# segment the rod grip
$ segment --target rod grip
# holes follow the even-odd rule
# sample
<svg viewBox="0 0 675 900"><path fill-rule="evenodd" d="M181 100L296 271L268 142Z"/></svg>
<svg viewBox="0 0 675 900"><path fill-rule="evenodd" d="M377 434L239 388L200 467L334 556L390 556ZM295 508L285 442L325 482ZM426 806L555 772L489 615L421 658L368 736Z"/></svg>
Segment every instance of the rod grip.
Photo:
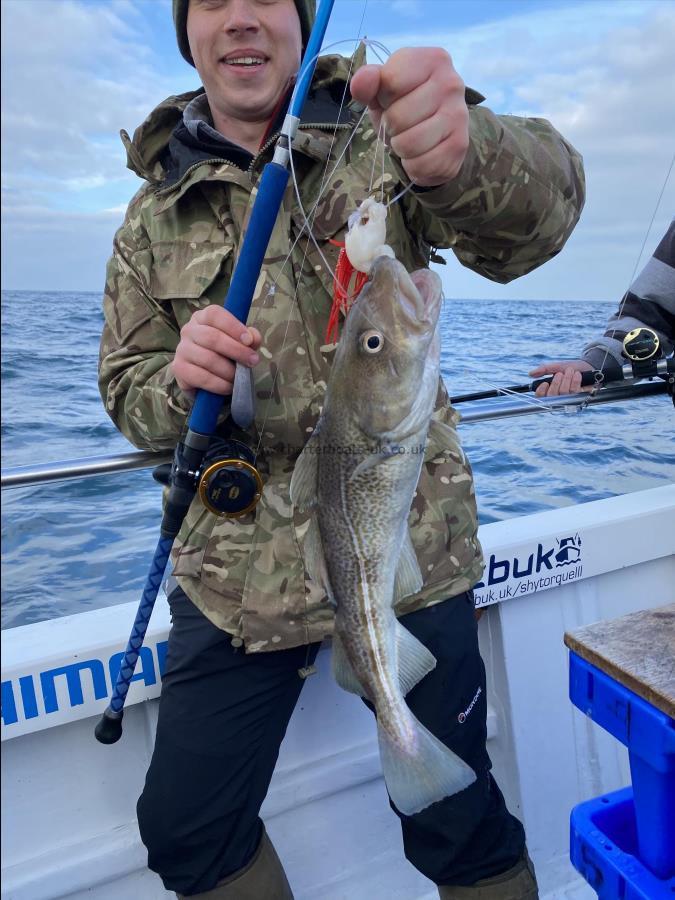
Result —
<svg viewBox="0 0 675 900"><path fill-rule="evenodd" d="M586 387L595 385L599 373L594 370L589 371L585 371L581 373L581 386ZM526 389L533 392L542 384L550 384L554 378L553 374L533 381ZM621 380L621 375L612 377L609 372L602 372L603 377L597 382L601 385L614 380Z"/></svg>
<svg viewBox="0 0 675 900"><path fill-rule="evenodd" d="M241 250L223 306L243 323L247 320L254 292L262 266L265 254L288 181L289 171L278 163L270 162L264 168ZM203 435L212 435L216 428L218 417L224 401L223 396L204 390L198 390L188 423L191 430Z"/></svg>

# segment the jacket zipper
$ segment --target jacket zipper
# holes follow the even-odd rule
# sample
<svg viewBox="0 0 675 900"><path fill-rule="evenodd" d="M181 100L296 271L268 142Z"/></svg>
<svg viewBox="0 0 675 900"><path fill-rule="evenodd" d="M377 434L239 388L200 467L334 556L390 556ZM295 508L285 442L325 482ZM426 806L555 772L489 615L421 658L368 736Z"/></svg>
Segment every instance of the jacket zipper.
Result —
<svg viewBox="0 0 675 900"><path fill-rule="evenodd" d="M224 158L214 158L202 160L188 167L179 181L167 188L159 189L156 193L156 197L167 195L181 186L190 174L203 165L229 164L252 177L255 168L261 158L276 142L281 134L277 133L266 142L253 159L249 166L245 169L233 162ZM314 129L331 131L341 129L350 129L352 125L342 124L314 123L300 124L300 129Z"/></svg>

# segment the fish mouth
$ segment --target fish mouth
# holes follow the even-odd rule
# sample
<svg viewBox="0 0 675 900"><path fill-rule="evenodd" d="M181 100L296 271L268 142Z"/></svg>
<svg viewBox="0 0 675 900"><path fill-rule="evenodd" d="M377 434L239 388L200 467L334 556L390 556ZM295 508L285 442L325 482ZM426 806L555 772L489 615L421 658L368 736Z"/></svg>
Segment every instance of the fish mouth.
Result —
<svg viewBox="0 0 675 900"><path fill-rule="evenodd" d="M392 296L398 296L407 318L414 324L426 326L435 326L439 313L442 294L440 277L429 269L420 269L409 274L403 265L398 260L385 256L379 256L372 264L369 281L375 286L380 287Z"/></svg>

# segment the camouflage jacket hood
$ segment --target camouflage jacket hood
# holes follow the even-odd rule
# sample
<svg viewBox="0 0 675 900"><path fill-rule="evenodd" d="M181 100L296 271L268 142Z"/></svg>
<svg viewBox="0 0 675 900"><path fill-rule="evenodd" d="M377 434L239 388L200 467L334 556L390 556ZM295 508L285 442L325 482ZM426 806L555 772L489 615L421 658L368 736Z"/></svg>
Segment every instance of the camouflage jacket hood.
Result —
<svg viewBox="0 0 675 900"><path fill-rule="evenodd" d="M124 129L119 133L127 151L127 167L141 178L156 185L165 184L168 176L178 168L180 174L173 180L178 180L183 173L181 163L185 156L182 152L180 134L176 137L176 131L181 128L184 113L189 104L198 97L205 97L204 88L193 91L171 96L158 105L135 131L132 140ZM351 62L343 57L335 56L322 57L318 62L311 92L306 101L302 115L302 124L313 123L329 126L334 125L338 115L340 124L347 124L352 117L341 101L350 98L346 92L348 76L364 62L364 50L359 50ZM246 151L222 137L220 152L228 151L228 159ZM275 125L282 125L283 111L277 118ZM279 133L276 127L271 130L271 135Z"/></svg>
<svg viewBox="0 0 675 900"><path fill-rule="evenodd" d="M324 341L333 291L332 273L349 216L370 193L391 200L408 185L400 162L384 151L367 119L358 124L350 107L349 120L335 126L305 119L294 141L294 167L303 210L312 210L312 232L320 250L308 239L292 183L287 188L255 289L249 322L262 332L261 361L254 371L257 419L245 438L255 449L265 489L256 510L237 520L216 518L196 496L173 547L174 575L194 604L250 652L274 650L319 640L331 633L333 614L325 596L305 571L302 553L309 520L290 504L289 485L294 464L320 413L335 346ZM106 409L125 436L139 448L173 449L184 427L190 404L175 382L171 365L182 327L197 309L224 299L269 149L266 145L245 170L225 158L197 156L170 179L169 147L186 105L198 94L192 93L164 101L126 143L131 166L145 179L116 235L107 273L99 382ZM410 190L388 210L387 240L408 271L427 265L434 248L451 248L463 264L494 280L507 282L558 253L577 220L583 203L583 173L579 156L546 121L494 115L490 110L470 103L470 147L461 174L451 183L418 194ZM442 447L430 440L409 521L413 544L426 581L420 593L402 600L396 612L407 612L461 593L478 581L482 568L472 474L457 438ZM321 61L314 84L317 96L324 88L332 104L334 124L351 61L331 56ZM453 427L457 418L440 383L435 416ZM220 427L227 429L227 402Z"/></svg>

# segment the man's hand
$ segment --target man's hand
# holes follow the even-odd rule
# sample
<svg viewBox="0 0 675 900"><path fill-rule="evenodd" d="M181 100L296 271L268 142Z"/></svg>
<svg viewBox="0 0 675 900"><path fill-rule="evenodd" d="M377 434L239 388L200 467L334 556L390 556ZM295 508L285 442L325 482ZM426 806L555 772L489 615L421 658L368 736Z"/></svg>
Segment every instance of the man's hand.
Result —
<svg viewBox="0 0 675 900"><path fill-rule="evenodd" d="M400 159L407 174L416 185L430 187L445 183L454 178L460 170L469 147L469 116L464 97L465 85L454 68L449 54L441 48L407 48L396 51L384 65L365 65L352 78L350 87L353 98L367 106L374 126L377 130L383 120L389 145Z"/></svg>
<svg viewBox="0 0 675 900"><path fill-rule="evenodd" d="M557 361L545 363L530 371L529 375L535 378L540 378L546 375L553 374L554 376L550 384L543 384L538 387L535 393L537 397L555 396L593 390L592 387L581 387L581 372L592 371L592 366L586 361L580 359L578 360Z"/></svg>
<svg viewBox="0 0 675 900"><path fill-rule="evenodd" d="M195 312L189 321L181 330L181 336L172 365L174 375L181 390L189 395L193 395L196 389L204 389L220 395L231 395L236 362L252 367L259 362L257 351L263 339L257 329L245 326L237 318L220 306L212 305Z"/></svg>

